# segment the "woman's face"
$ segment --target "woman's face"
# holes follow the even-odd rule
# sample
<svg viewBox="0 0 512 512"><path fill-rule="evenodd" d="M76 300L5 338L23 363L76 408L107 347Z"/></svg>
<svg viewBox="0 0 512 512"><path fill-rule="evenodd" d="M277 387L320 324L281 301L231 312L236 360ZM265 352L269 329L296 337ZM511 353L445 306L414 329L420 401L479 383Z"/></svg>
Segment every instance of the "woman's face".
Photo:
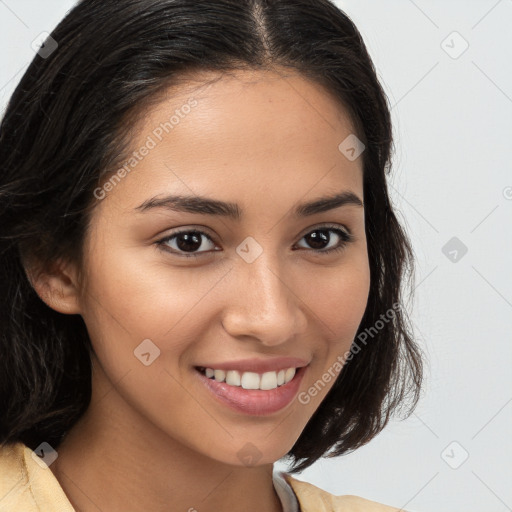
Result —
<svg viewBox="0 0 512 512"><path fill-rule="evenodd" d="M203 455L232 465L274 462L289 451L334 382L341 357L350 347L366 308L370 281L363 207L356 200L319 207L303 205L340 194L352 194L363 201L362 158L349 158L337 147L354 132L347 116L322 88L294 74L284 78L274 73L243 71L198 88L186 85L169 90L168 98L150 111L134 130L132 167L97 193L98 201L85 244L87 281L80 307L97 358L94 362L125 402L119 432L155 426L175 441ZM229 383L213 383L197 367L229 371ZM270 390L245 389L259 384L272 389L294 374L289 368L303 367L289 383ZM200 206L199 199L174 203L168 196L194 197L216 203ZM234 370L240 370L241 388ZM345 242L347 231L353 240Z"/></svg>

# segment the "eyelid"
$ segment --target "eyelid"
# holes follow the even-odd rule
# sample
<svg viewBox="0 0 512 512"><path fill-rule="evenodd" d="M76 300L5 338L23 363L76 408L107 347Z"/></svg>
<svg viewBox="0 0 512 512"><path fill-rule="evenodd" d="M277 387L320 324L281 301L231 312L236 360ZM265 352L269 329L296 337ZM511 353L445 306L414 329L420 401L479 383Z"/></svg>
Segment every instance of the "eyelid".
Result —
<svg viewBox="0 0 512 512"><path fill-rule="evenodd" d="M322 229L330 229L328 228L336 229L344 231L349 236L354 236L349 228L343 224L331 223L320 223L309 227L304 231L302 233L299 237L300 239L312 231Z"/></svg>
<svg viewBox="0 0 512 512"><path fill-rule="evenodd" d="M157 243L163 241L167 241L168 239L183 233L198 232L216 244L217 237L211 229L206 226L202 225L195 225L186 225L173 228L167 234L158 236L154 243Z"/></svg>

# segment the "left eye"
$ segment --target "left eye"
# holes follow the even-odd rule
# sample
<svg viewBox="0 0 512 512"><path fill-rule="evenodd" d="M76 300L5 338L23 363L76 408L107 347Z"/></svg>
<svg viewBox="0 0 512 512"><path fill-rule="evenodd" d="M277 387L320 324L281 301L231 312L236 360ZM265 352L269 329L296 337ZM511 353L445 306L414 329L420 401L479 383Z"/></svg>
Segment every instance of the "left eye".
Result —
<svg viewBox="0 0 512 512"><path fill-rule="evenodd" d="M334 251L340 251L349 243L354 239L353 235L338 228L330 227L320 227L310 232L301 239L307 239L309 245L313 245L312 251L325 254ZM323 246L326 242L328 247L332 240L329 232L333 232L338 240L333 246L326 248L324 247L318 248L319 245Z"/></svg>

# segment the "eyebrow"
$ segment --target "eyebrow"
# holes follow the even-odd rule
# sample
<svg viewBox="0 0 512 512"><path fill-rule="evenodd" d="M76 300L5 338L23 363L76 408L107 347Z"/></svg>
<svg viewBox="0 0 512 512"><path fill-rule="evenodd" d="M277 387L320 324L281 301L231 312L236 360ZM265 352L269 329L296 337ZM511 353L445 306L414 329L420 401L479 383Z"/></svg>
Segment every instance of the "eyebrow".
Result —
<svg viewBox="0 0 512 512"><path fill-rule="evenodd" d="M159 208L164 208L179 212L184 212L225 217L240 221L242 217L243 211L237 203L229 202L198 196L169 195L161 198L154 197L145 201L134 210L144 212ZM364 207L362 200L354 193L350 191L344 191L337 194L318 198L309 202L299 204L293 211L294 217L305 217L328 211L334 209L347 205L354 205L360 207Z"/></svg>

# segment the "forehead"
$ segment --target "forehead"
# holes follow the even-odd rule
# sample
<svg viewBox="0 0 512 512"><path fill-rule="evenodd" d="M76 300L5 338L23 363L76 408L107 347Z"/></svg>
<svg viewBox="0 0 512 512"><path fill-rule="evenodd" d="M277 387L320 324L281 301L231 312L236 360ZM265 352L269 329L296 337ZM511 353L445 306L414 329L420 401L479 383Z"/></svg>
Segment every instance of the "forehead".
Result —
<svg viewBox="0 0 512 512"><path fill-rule="evenodd" d="M139 153L139 158L123 184L138 196L142 193L172 192L203 194L249 202L260 193L273 194L282 200L296 201L298 196L316 195L320 192L334 192L349 188L362 194L362 158L350 161L337 148L344 139L355 132L349 117L339 102L320 85L292 72L256 71L235 71L228 74L203 73L180 85L169 88L157 103L148 111L134 128L131 150ZM150 147L140 158L140 149Z"/></svg>

